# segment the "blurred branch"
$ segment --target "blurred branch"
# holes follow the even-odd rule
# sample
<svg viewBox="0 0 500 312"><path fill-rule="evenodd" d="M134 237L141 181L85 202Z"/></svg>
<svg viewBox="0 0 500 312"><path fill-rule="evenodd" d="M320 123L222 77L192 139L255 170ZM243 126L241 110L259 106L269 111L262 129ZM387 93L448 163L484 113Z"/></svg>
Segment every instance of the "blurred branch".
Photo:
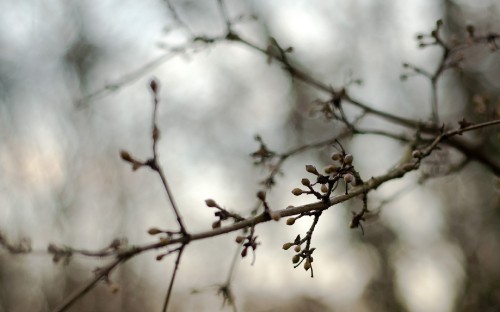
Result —
<svg viewBox="0 0 500 312"><path fill-rule="evenodd" d="M162 311L165 312L167 311L168 305L169 304L173 286L179 266L181 257L183 252L186 245L187 244L182 244L177 250L176 248L177 253L177 257L176 258L174 267L174 271L172 274L168 289L164 303Z"/></svg>
<svg viewBox="0 0 500 312"><path fill-rule="evenodd" d="M264 212L254 217L243 220L236 223L207 231L173 238L163 239L156 243L133 247L119 253L116 259L105 267L98 270L96 275L92 280L77 291L71 296L58 308L54 311L64 311L96 285L98 281L108 277L112 270L120 264L137 255L147 251L163 248L175 244L181 244L176 261L176 267L180 258L180 254L185 245L193 241L205 239L240 230L250 227L255 227L257 224L285 217L322 211L330 207L346 201L359 195L365 196L371 191L376 189L381 185L389 181L403 177L406 174L419 168L421 161L432 153L438 146L438 144L454 136L468 132L491 126L500 125L500 119L488 122L482 123L444 132L436 137L429 145L422 149L413 151L414 160L402 164L382 175L370 179L361 185L351 188L349 192L345 194L333 196L326 201L323 200L304 205L273 211L273 217L268 213ZM170 295L171 289L175 276L173 276L169 288L169 292L167 296L166 304Z"/></svg>

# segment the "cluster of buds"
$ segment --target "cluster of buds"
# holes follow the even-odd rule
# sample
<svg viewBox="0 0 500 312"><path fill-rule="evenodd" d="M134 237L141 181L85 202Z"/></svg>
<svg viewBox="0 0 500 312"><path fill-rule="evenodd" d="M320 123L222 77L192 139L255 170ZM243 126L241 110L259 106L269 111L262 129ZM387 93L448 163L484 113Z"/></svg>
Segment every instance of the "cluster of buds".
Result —
<svg viewBox="0 0 500 312"><path fill-rule="evenodd" d="M208 199L204 201L208 208L216 208L217 210L214 214L217 219L217 220L212 223L212 227L213 229L220 228L222 224L222 221L230 219L232 219L235 221L241 221L245 220L244 218L237 214L229 212L224 208L217 204L215 200L211 199Z"/></svg>
<svg viewBox="0 0 500 312"><path fill-rule="evenodd" d="M283 250L288 250L293 247L293 251L296 253L292 258L292 262L295 268L299 266L304 262L303 268L307 271L312 268L312 264L313 260L312 254L316 248L309 249L307 248L303 250L302 246L306 241L306 239L301 239L300 235L298 235L293 242L288 242L282 245Z"/></svg>
<svg viewBox="0 0 500 312"><path fill-rule="evenodd" d="M57 263L62 260L65 265L69 264L70 261L73 254L73 252L71 248L67 247L63 247L55 246L57 245L51 243L48 247L48 253L53 255L52 259L54 263Z"/></svg>
<svg viewBox="0 0 500 312"><path fill-rule="evenodd" d="M324 168L324 174L320 173L314 165L306 165L306 171L316 176L316 180L313 184L309 178L303 178L300 183L308 189L294 188L291 193L296 196L299 196L303 194L314 194L319 200L328 201L331 194L336 188L340 179L342 179L346 186L346 192L347 194L348 185L355 185L360 182L362 182L352 164L353 162L353 156L350 154L334 152L331 157L333 163ZM321 185L319 192L313 188L317 185Z"/></svg>
<svg viewBox="0 0 500 312"><path fill-rule="evenodd" d="M440 40L441 40L439 36L439 31L442 27L443 23L441 19L440 19L436 21L436 27L429 33L431 34L417 34L416 38L418 42L418 47L423 48L428 46L435 45L439 44Z"/></svg>
<svg viewBox="0 0 500 312"><path fill-rule="evenodd" d="M250 234L246 236L240 235L236 237L235 242L239 244L242 244L243 248L241 252L241 256L245 258L248 253L248 249L251 248L251 249L254 253L256 249L259 244L259 242L257 242L257 236L254 235L254 231L252 227L252 230Z"/></svg>
<svg viewBox="0 0 500 312"><path fill-rule="evenodd" d="M255 135L254 139L259 143L259 147L258 150L250 154L250 155L254 160L254 165L264 165L268 163L272 158L276 156L276 153L268 149L261 136L259 135Z"/></svg>

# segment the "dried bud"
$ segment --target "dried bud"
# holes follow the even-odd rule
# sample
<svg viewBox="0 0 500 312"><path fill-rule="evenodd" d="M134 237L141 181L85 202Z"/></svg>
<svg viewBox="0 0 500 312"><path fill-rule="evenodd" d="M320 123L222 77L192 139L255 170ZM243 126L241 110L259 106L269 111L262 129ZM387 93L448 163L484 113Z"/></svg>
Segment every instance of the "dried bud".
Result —
<svg viewBox="0 0 500 312"><path fill-rule="evenodd" d="M289 242L284 244L283 244L282 248L285 250L287 250L293 246L293 243Z"/></svg>
<svg viewBox="0 0 500 312"><path fill-rule="evenodd" d="M332 154L331 159L335 161L338 161L342 159L343 157L341 153L337 152L336 152Z"/></svg>
<svg viewBox="0 0 500 312"><path fill-rule="evenodd" d="M148 231L148 234L151 235L155 235L163 232L160 229L156 228L152 227L154 228L150 228Z"/></svg>
<svg viewBox="0 0 500 312"><path fill-rule="evenodd" d="M152 79L150 83L150 87L153 92L156 93L157 93L159 86L158 81L157 83L156 79Z"/></svg>
<svg viewBox="0 0 500 312"><path fill-rule="evenodd" d="M288 225L292 225L294 224L296 219L292 217L292 218L287 219L286 224Z"/></svg>
<svg viewBox="0 0 500 312"><path fill-rule="evenodd" d="M156 258L157 261L161 261L166 255L167 254L159 254L161 255L157 255Z"/></svg>
<svg viewBox="0 0 500 312"><path fill-rule="evenodd" d="M302 189L298 188L295 188L292 190L292 194L296 196L297 196L301 195L304 191Z"/></svg>
<svg viewBox="0 0 500 312"><path fill-rule="evenodd" d="M245 239L245 237L243 236L237 236L235 240L236 243L241 244Z"/></svg>
<svg viewBox="0 0 500 312"><path fill-rule="evenodd" d="M415 158L421 158L422 156L422 152L419 150L414 150L412 153L412 157Z"/></svg>
<svg viewBox="0 0 500 312"><path fill-rule="evenodd" d="M347 154L346 156L345 154L344 160L344 164L350 165L350 163L351 165L353 161L353 157L352 154Z"/></svg>
<svg viewBox="0 0 500 312"><path fill-rule="evenodd" d="M266 193L265 192L261 190L261 192L260 190L257 194L257 196L261 201L265 201L266 197Z"/></svg>
<svg viewBox="0 0 500 312"><path fill-rule="evenodd" d="M295 264L299 262L300 260L300 256L298 255L294 255L292 258L292 262Z"/></svg>
<svg viewBox="0 0 500 312"><path fill-rule="evenodd" d="M304 177L301 181L302 185L306 186L310 186L310 184L311 184L309 179L305 178Z"/></svg>
<svg viewBox="0 0 500 312"><path fill-rule="evenodd" d="M244 248L241 253L242 258L243 257L246 257L248 250L247 252L247 248Z"/></svg>
<svg viewBox="0 0 500 312"><path fill-rule="evenodd" d="M306 171L313 174L318 175L319 175L319 174L315 166L311 165L306 165L305 168L306 166Z"/></svg>
<svg viewBox="0 0 500 312"><path fill-rule="evenodd" d="M128 152L124 150L121 150L120 153L121 158L126 161L129 162L133 162L134 160Z"/></svg>
<svg viewBox="0 0 500 312"><path fill-rule="evenodd" d="M352 183L350 182L354 181L354 176L352 174L348 173L344 175L343 178L346 183Z"/></svg>
<svg viewBox="0 0 500 312"><path fill-rule="evenodd" d="M327 193L329 189L328 185L324 184L322 185L321 186L321 192L323 193Z"/></svg>
<svg viewBox="0 0 500 312"><path fill-rule="evenodd" d="M205 203L208 207L218 207L217 202L216 204L215 200L211 199L207 199L206 198Z"/></svg>
<svg viewBox="0 0 500 312"><path fill-rule="evenodd" d="M219 220L212 223L212 229L216 229L221 227L221 221Z"/></svg>
<svg viewBox="0 0 500 312"><path fill-rule="evenodd" d="M301 251L301 246L299 245L297 245L294 247L294 251L298 253L299 252Z"/></svg>

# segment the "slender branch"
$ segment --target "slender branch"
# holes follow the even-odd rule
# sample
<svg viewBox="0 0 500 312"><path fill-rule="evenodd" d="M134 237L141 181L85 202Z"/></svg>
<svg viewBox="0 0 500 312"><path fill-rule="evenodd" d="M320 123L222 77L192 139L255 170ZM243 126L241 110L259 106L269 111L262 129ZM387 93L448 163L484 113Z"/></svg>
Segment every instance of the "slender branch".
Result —
<svg viewBox="0 0 500 312"><path fill-rule="evenodd" d="M181 233L184 235L188 235L188 233L182 219L180 212L176 203L172 192L162 168L160 164L158 159L157 144L160 136L160 132L157 125L158 106L159 102L158 96L159 88L157 80L152 80L150 85L153 92L154 102L154 107L152 121L152 136L153 142L152 147L153 157L152 161L148 161L149 166L159 175L170 202L180 228Z"/></svg>
<svg viewBox="0 0 500 312"><path fill-rule="evenodd" d="M183 252L186 245L182 244L179 248L175 263L174 270L172 274L168 289L164 303L162 310L164 312L166 312L169 304L173 286L176 276L179 266L181 257Z"/></svg>

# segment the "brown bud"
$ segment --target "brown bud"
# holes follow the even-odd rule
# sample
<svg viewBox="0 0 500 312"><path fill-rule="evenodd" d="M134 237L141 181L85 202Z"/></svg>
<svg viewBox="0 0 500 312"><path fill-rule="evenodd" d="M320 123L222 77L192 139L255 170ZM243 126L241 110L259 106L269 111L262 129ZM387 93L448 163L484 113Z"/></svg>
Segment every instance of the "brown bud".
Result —
<svg viewBox="0 0 500 312"><path fill-rule="evenodd" d="M354 181L354 176L352 174L348 173L344 175L343 178L346 183L352 183L350 182Z"/></svg>
<svg viewBox="0 0 500 312"><path fill-rule="evenodd" d="M299 245L297 245L294 247L294 251L298 253L299 252L301 251L301 246Z"/></svg>
<svg viewBox="0 0 500 312"><path fill-rule="evenodd" d="M337 169L337 166L333 165L331 165L326 167L325 166L324 171L327 175L328 174L334 173Z"/></svg>
<svg viewBox="0 0 500 312"><path fill-rule="evenodd" d="M151 227L148 231L148 234L151 235L155 235L163 232L159 229L154 227L152 229Z"/></svg>
<svg viewBox="0 0 500 312"><path fill-rule="evenodd" d="M241 244L245 239L245 237L243 236L237 236L235 240L236 243Z"/></svg>
<svg viewBox="0 0 500 312"><path fill-rule="evenodd" d="M266 193L265 192L261 190L261 192L260 190L257 194L257 196L261 201L265 201L266 197Z"/></svg>
<svg viewBox="0 0 500 312"><path fill-rule="evenodd" d="M324 184L322 185L321 186L321 192L323 193L327 193L329 189L328 185Z"/></svg>
<svg viewBox="0 0 500 312"><path fill-rule="evenodd" d="M206 198L205 203L208 207L218 207L217 202L216 204L215 200L211 199L207 199Z"/></svg>
<svg viewBox="0 0 500 312"><path fill-rule="evenodd" d="M287 219L286 224L288 225L292 225L294 224L296 219L292 217L292 218Z"/></svg>
<svg viewBox="0 0 500 312"><path fill-rule="evenodd" d="M301 181L302 185L306 186L310 186L310 180L306 178L303 178Z"/></svg>
<svg viewBox="0 0 500 312"><path fill-rule="evenodd" d="M283 244L282 248L285 250L287 250L293 246L293 243L289 242L288 242L284 244Z"/></svg>
<svg viewBox="0 0 500 312"><path fill-rule="evenodd" d="M311 165L306 165L305 168L306 166L306 171L313 174L318 175L319 175L319 174L315 166Z"/></svg>
<svg viewBox="0 0 500 312"><path fill-rule="evenodd" d="M332 154L331 159L335 161L337 161L341 160L343 156L342 155L341 153L337 152L336 152Z"/></svg>
<svg viewBox="0 0 500 312"><path fill-rule="evenodd" d="M150 86L151 90L155 93L157 93L159 86L158 82L153 78L150 82Z"/></svg>
<svg viewBox="0 0 500 312"><path fill-rule="evenodd" d="M298 255L294 255L292 258L292 262L295 264L299 262L300 260L300 256Z"/></svg>
<svg viewBox="0 0 500 312"><path fill-rule="evenodd" d="M219 220L212 223L212 229L220 228L221 226L221 221Z"/></svg>
<svg viewBox="0 0 500 312"><path fill-rule="evenodd" d="M129 162L133 162L134 160L128 152L124 150L121 150L120 153L121 158L126 161Z"/></svg>
<svg viewBox="0 0 500 312"><path fill-rule="evenodd" d="M160 243L165 244L166 244L170 243L171 239L172 238L165 237L160 238Z"/></svg>
<svg viewBox="0 0 500 312"><path fill-rule="evenodd" d="M415 158L421 158L422 156L422 152L419 150L414 150L412 153L412 157Z"/></svg>
<svg viewBox="0 0 500 312"><path fill-rule="evenodd" d="M292 190L292 194L296 196L297 196L301 195L304 191L302 189L298 188L295 188Z"/></svg>
<svg viewBox="0 0 500 312"><path fill-rule="evenodd" d="M353 155L351 154L347 154L346 156L345 154L344 160L344 164L350 165L351 163L352 165L353 159Z"/></svg>
<svg viewBox="0 0 500 312"><path fill-rule="evenodd" d="M311 261L310 263L309 259L306 259L305 263L304 264L304 268L306 271L310 269L311 267Z"/></svg>

